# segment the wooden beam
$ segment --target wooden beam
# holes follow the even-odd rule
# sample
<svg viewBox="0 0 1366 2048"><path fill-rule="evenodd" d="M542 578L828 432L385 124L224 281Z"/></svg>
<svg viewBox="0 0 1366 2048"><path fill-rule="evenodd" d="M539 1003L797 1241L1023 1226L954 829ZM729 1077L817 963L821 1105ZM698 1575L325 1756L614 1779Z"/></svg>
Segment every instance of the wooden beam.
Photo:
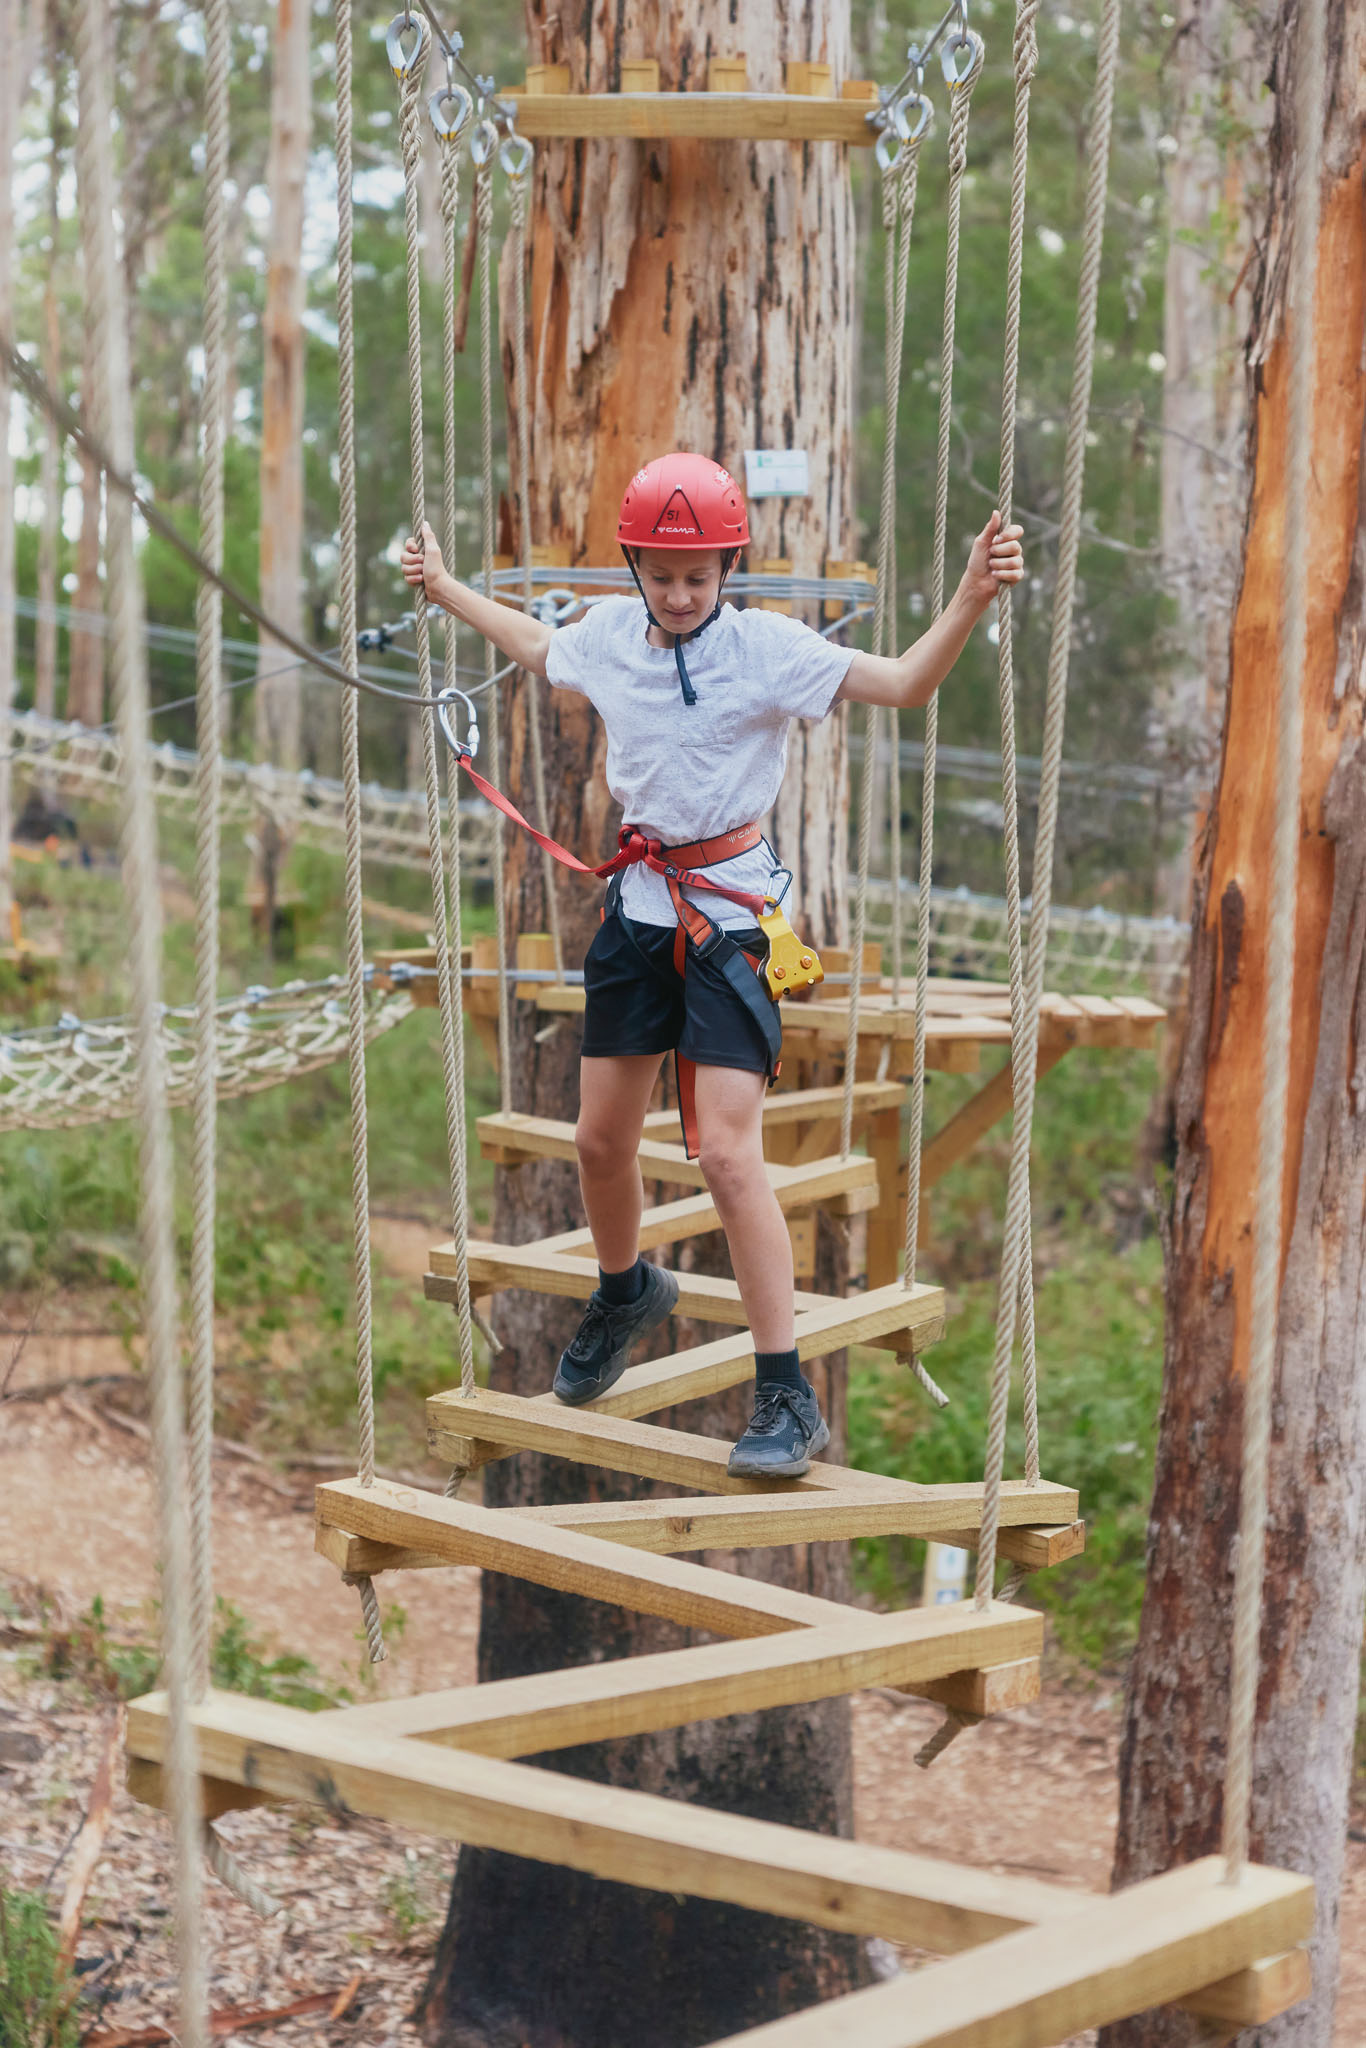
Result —
<svg viewBox="0 0 1366 2048"><path fill-rule="evenodd" d="M869 148L876 140L876 131L865 118L870 109L864 102L808 97L803 94L749 94L708 91L502 95L516 101L518 130L532 139L628 137L641 140L694 139L801 142L830 141Z"/></svg>
<svg viewBox="0 0 1366 2048"><path fill-rule="evenodd" d="M201 1819L210 1823L229 1812L264 1806L271 1803L269 1795L246 1786L202 1776L198 1781ZM163 1810L169 1810L169 1794L165 1785L161 1765L130 1754L125 1758L125 1783L130 1796L139 1803Z"/></svg>
<svg viewBox="0 0 1366 2048"><path fill-rule="evenodd" d="M999 1603L981 1612L965 1601L954 1607L920 1608L892 1615L864 1615L848 1608L838 1621L779 1635L706 1645L452 1689L407 1701L387 1701L337 1710L331 1718L350 1732L413 1737L505 1759L660 1730L720 1716L817 1701L876 1684L901 1687L944 1679L959 1669L1005 1659L1037 1659L1042 1648L1043 1617Z"/></svg>
<svg viewBox="0 0 1366 2048"><path fill-rule="evenodd" d="M1000 1529L998 1536L998 1555L1033 1570L1052 1568L1084 1553L1086 1523L1076 1520L1064 1525ZM979 1531L974 1528L961 1528L936 1537L936 1542L974 1551L978 1545Z"/></svg>
<svg viewBox="0 0 1366 2048"><path fill-rule="evenodd" d="M571 1530L663 1555L706 1549L739 1549L893 1534L951 1542L966 1510L980 1514L982 1486L972 1483L923 1489L909 1495L897 1488L882 1495L872 1486L866 1492L776 1493L739 1498L718 1496L696 1500L616 1501L510 1510L542 1526ZM1003 1514L1039 1515L1039 1493L1020 1484L1011 1486L1002 1500ZM1077 1498L1070 1489L1049 1490L1062 1505Z"/></svg>
<svg viewBox="0 0 1366 2048"><path fill-rule="evenodd" d="M1051 2048L1060 2040L1161 2004L1184 2000L1306 1937L1312 1924L1314 1891L1308 1878L1252 1865L1236 1887L1223 1882L1223 1859L1212 1857L1141 1883L1111 1898L1090 1900L1076 1916L1001 1937L978 1950L917 1970L907 1977L835 2000L796 2016L748 2030L713 2048L841 2048L854 2041L862 2048Z"/></svg>
<svg viewBox="0 0 1366 2048"><path fill-rule="evenodd" d="M760 1635L832 1621L847 1612L838 1605L758 1581L533 1523L509 1511L493 1511L377 1479L369 1488L357 1480L328 1482L315 1489L318 1522L446 1557L448 1562L474 1565L639 1612L654 1614L726 1637Z"/></svg>
<svg viewBox="0 0 1366 2048"><path fill-rule="evenodd" d="M1268 2022L1306 1998L1312 1989L1312 1963L1307 1949L1294 1948L1278 1955L1265 1957L1221 1981L1210 1984L1182 2002L1184 2009L1214 2022L1226 2022L1236 2030Z"/></svg>
<svg viewBox="0 0 1366 2048"><path fill-rule="evenodd" d="M487 1847L670 1893L685 1892L850 1932L872 1934L924 1948L954 1950L1060 1914L1078 1918L1089 1902L1085 1894L755 1820L412 1740L351 1735L331 1717L213 1692L192 1711L201 1771L285 1799L302 1799L337 1813L368 1814L440 1839ZM160 1763L168 1737L165 1696L153 1694L129 1707L127 1745L132 1754Z"/></svg>
<svg viewBox="0 0 1366 2048"><path fill-rule="evenodd" d="M548 1252L542 1245L507 1246L471 1239L467 1250L471 1286L477 1294L508 1288L522 1288L585 1301L598 1285L599 1271L595 1258ZM677 1271L680 1291L674 1315L744 1327L748 1319L735 1281L719 1277ZM424 1278L424 1292L429 1300L454 1301L457 1260L453 1243L431 1248L431 1271ZM821 1310L834 1298L800 1291L794 1299L798 1312Z"/></svg>
<svg viewBox="0 0 1366 2048"><path fill-rule="evenodd" d="M841 1113L844 1092L841 1086L814 1088L776 1088L766 1094L763 1107L763 1126L793 1122L799 1123L823 1120ZM905 1096L904 1085L896 1081L858 1081L855 1088L855 1121L881 1110L899 1107ZM679 1126L677 1110L650 1111L643 1122L646 1135L677 1132Z"/></svg>

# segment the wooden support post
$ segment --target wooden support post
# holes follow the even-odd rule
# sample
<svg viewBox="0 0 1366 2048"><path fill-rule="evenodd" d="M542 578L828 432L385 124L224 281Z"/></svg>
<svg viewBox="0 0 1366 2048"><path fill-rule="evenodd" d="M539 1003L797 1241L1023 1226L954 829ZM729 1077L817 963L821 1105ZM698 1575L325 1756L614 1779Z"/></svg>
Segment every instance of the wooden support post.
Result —
<svg viewBox="0 0 1366 2048"><path fill-rule="evenodd" d="M785 84L787 92L791 94L830 98L834 96L833 71L829 64L799 60L788 60L785 66Z"/></svg>
<svg viewBox="0 0 1366 2048"><path fill-rule="evenodd" d="M825 565L825 576L831 579L856 579L876 584L877 568L861 560L850 560L827 558ZM845 604L838 598L827 598L823 605L823 617L827 622L839 619L845 611ZM846 82L840 97L847 99L859 96L850 91L852 82ZM876 103L876 87L874 87L874 103Z"/></svg>
<svg viewBox="0 0 1366 2048"><path fill-rule="evenodd" d="M524 90L527 95L568 94L571 86L571 75L569 64L546 64L528 65Z"/></svg>
<svg viewBox="0 0 1366 2048"><path fill-rule="evenodd" d="M751 566L754 573L779 576L790 576L792 572L792 559L783 557L757 558ZM790 600L767 597L761 597L755 600L757 608L783 615L792 615L793 606ZM793 67L789 64L789 72Z"/></svg>
<svg viewBox="0 0 1366 2048"><path fill-rule="evenodd" d="M711 92L742 93L748 90L748 71L746 55L742 53L735 56L713 56L709 59L707 77L707 90Z"/></svg>
<svg viewBox="0 0 1366 2048"><path fill-rule="evenodd" d="M497 983L495 979L484 977L465 984L465 1010L472 1020L481 1044L496 1068L499 1056ZM475 969L496 970L499 963L496 937L492 935L478 935L473 938L471 946L471 964Z"/></svg>
<svg viewBox="0 0 1366 2048"><path fill-rule="evenodd" d="M660 65L657 60L622 58L620 66L620 91L624 93L659 93L661 85Z"/></svg>
<svg viewBox="0 0 1366 2048"><path fill-rule="evenodd" d="M522 933L517 936L515 952L515 965L517 969L553 971L555 966L554 947L550 934L534 933ZM544 983L514 983L513 993L517 998L534 1001Z"/></svg>

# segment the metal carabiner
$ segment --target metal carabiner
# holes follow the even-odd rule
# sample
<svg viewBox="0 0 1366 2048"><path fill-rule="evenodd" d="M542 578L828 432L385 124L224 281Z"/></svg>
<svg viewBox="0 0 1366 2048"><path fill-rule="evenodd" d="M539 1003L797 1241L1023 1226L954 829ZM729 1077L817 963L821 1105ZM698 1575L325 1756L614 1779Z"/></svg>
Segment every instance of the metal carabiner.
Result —
<svg viewBox="0 0 1366 2048"><path fill-rule="evenodd" d="M483 170L491 163L499 147L499 137L495 122L486 114L482 114L475 127L470 141L470 155L476 169Z"/></svg>
<svg viewBox="0 0 1366 2048"><path fill-rule="evenodd" d="M439 693L436 703L437 718L448 745L457 759L473 760L477 753L480 739L477 710L471 698L464 692L453 686L447 686ZM467 737L463 742L452 729L449 715L457 701L464 705L467 718Z"/></svg>
<svg viewBox="0 0 1366 2048"><path fill-rule="evenodd" d="M960 88L970 82L981 68L985 53L983 40L974 30L968 29L956 33L945 40L940 53L942 70L946 85L951 89ZM966 62L960 67L957 60L962 51L968 52Z"/></svg>
<svg viewBox="0 0 1366 2048"><path fill-rule="evenodd" d="M451 142L458 139L473 116L474 102L468 90L458 83L449 82L446 86L440 89L430 97L428 104L429 115L435 136L440 142Z"/></svg>
<svg viewBox="0 0 1366 2048"><path fill-rule="evenodd" d="M406 11L394 17L386 36L386 52L395 78L402 82L411 77L425 58L431 38L431 30L425 15L419 14L415 16ZM410 54L404 49L404 37L410 34L415 37Z"/></svg>
<svg viewBox="0 0 1366 2048"><path fill-rule="evenodd" d="M534 160L534 146L530 140L516 131L515 127L511 127L501 145L499 154L501 167L511 181L518 182L527 175Z"/></svg>
<svg viewBox="0 0 1366 2048"><path fill-rule="evenodd" d="M793 871L785 867L775 867L771 872L769 879L769 887L766 892L766 901L775 909L781 906L792 886ZM785 877L782 887L775 896L772 883L780 876Z"/></svg>

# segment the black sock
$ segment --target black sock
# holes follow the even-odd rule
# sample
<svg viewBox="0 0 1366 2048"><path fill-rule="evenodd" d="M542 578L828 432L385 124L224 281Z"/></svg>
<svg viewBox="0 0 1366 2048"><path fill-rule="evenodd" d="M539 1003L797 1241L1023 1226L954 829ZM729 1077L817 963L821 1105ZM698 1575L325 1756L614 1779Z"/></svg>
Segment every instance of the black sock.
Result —
<svg viewBox="0 0 1366 2048"><path fill-rule="evenodd" d="M638 1300L646 1285L645 1263L638 1255L633 1264L622 1272L608 1273L599 1267L599 1293L608 1304L614 1306L628 1305Z"/></svg>
<svg viewBox="0 0 1366 2048"><path fill-rule="evenodd" d="M767 1353L755 1352L756 1382L761 1387L768 1385L785 1385L799 1392L806 1384L800 1370L798 1351L795 1347L789 1351Z"/></svg>

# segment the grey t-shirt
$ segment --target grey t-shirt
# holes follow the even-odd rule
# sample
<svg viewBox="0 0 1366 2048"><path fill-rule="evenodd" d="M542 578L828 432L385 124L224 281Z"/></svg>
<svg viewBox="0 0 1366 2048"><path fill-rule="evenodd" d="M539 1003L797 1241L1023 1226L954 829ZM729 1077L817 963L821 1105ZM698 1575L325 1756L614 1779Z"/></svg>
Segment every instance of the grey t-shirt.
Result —
<svg viewBox="0 0 1366 2048"><path fill-rule="evenodd" d="M607 736L606 780L627 822L668 845L685 845L763 818L777 798L786 765L789 723L794 717L819 720L829 713L855 650L833 644L800 621L774 612L723 605L719 617L683 650L698 702L688 707L683 699L672 646L657 649L647 641L648 617L640 599L620 596L592 606L580 621L557 630L550 643L546 671L551 684L586 695L603 720ZM624 873L621 908L633 919L662 926L677 922L665 880L637 865ZM729 886L760 894L767 888L773 862L763 845L704 872ZM734 928L753 924L751 912L720 897L698 896L715 923Z"/></svg>

